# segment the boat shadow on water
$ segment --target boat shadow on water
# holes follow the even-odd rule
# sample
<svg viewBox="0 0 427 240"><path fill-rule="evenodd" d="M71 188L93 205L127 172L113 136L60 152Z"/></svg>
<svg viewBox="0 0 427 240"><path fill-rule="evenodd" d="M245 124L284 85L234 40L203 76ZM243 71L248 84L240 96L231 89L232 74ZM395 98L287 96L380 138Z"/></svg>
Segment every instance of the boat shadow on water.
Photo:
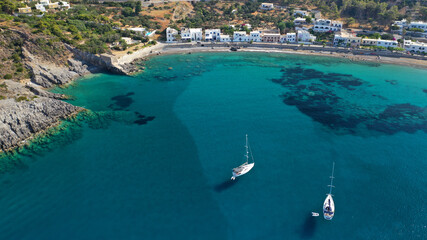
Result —
<svg viewBox="0 0 427 240"><path fill-rule="evenodd" d="M314 217L310 215L308 215L305 220L302 226L301 227L298 231L299 234L302 239L306 239L311 238L313 237L316 229L316 217Z"/></svg>
<svg viewBox="0 0 427 240"><path fill-rule="evenodd" d="M233 180L233 181L229 179L225 181L214 186L214 190L217 192L222 192L228 189L234 185L238 182L238 178L234 179L236 180Z"/></svg>

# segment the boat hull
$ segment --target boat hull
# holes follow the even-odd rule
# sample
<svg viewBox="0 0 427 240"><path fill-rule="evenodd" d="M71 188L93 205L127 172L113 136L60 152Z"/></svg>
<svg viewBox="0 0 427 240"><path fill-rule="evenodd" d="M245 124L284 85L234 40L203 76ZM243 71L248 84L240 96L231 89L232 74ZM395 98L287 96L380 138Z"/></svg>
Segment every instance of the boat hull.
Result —
<svg viewBox="0 0 427 240"><path fill-rule="evenodd" d="M232 174L232 178L230 179L234 180L237 177L241 176L247 173L254 167L254 163L246 163L238 167L233 169Z"/></svg>
<svg viewBox="0 0 427 240"><path fill-rule="evenodd" d="M334 218L335 209L334 202L331 194L328 194L324 202L323 209L323 214L325 219L328 220L332 220L333 216Z"/></svg>

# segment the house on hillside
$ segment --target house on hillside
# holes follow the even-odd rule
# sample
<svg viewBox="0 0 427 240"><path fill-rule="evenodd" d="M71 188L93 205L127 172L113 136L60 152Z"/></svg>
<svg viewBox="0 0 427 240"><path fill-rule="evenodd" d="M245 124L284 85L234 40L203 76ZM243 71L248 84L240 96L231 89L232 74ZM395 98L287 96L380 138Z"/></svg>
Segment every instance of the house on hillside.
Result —
<svg viewBox="0 0 427 240"><path fill-rule="evenodd" d="M294 22L295 25L305 24L306 22L306 18L297 17L299 18L295 18L293 22Z"/></svg>
<svg viewBox="0 0 427 240"><path fill-rule="evenodd" d="M273 10L274 8L274 4L272 3L262 3L260 7L260 9L270 11L268 10Z"/></svg>
<svg viewBox="0 0 427 240"><path fill-rule="evenodd" d="M417 21L419 22L412 22L409 24L409 28L416 28L424 30L424 32L427 32L427 22Z"/></svg>
<svg viewBox="0 0 427 240"><path fill-rule="evenodd" d="M42 12L46 12L46 10L45 5L41 4L36 4L35 6L37 10L40 10Z"/></svg>
<svg viewBox="0 0 427 240"><path fill-rule="evenodd" d="M341 31L342 27L342 22L329 20L330 19L317 19L312 29L316 32L327 32L331 31L334 32Z"/></svg>
<svg viewBox="0 0 427 240"><path fill-rule="evenodd" d="M293 16L295 16L299 15L303 17L308 16L309 14L309 12L308 11L300 10L295 10L293 14Z"/></svg>
<svg viewBox="0 0 427 240"><path fill-rule="evenodd" d="M18 9L18 13L21 14L28 14L32 13L31 7L25 6L27 7L19 8Z"/></svg>

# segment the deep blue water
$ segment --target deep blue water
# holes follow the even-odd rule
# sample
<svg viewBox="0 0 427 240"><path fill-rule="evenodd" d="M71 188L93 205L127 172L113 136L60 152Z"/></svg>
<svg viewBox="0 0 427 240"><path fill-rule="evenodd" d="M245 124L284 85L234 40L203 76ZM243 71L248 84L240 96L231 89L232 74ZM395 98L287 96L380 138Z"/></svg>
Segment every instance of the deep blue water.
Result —
<svg viewBox="0 0 427 240"><path fill-rule="evenodd" d="M98 74L82 79L65 89L54 90L74 97L69 102L91 110L73 121L64 123L63 129L53 136L42 139L12 157L3 157L0 162L0 239L425 239L427 235L427 151L427 70L370 63L353 63L346 60L320 57L253 53L207 53L201 54L161 56L145 62L147 71L134 77ZM311 211L321 212L333 161L336 163L334 197L337 213L332 221L311 217ZM245 133L248 133L256 164L252 171L234 182L230 181L231 169L243 163Z"/></svg>

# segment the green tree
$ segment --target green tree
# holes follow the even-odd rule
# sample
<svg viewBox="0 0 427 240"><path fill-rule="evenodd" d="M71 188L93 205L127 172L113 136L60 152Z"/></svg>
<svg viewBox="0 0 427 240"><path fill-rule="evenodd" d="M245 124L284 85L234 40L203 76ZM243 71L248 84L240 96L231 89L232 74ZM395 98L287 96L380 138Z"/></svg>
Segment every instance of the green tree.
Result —
<svg viewBox="0 0 427 240"><path fill-rule="evenodd" d="M280 32L280 34L284 34L285 32L286 26L285 22L281 22L276 26L279 28Z"/></svg>
<svg viewBox="0 0 427 240"><path fill-rule="evenodd" d="M139 15L139 13L140 13L142 9L141 2L139 1L137 1L135 7L135 15Z"/></svg>
<svg viewBox="0 0 427 240"><path fill-rule="evenodd" d="M133 15L134 13L133 9L129 7L126 7L122 9L122 13L125 17L129 17Z"/></svg>
<svg viewBox="0 0 427 240"><path fill-rule="evenodd" d="M3 0L1 1L0 2L0 7L1 11L8 14L12 14L16 9L17 8L16 3L16 2L9 0Z"/></svg>

